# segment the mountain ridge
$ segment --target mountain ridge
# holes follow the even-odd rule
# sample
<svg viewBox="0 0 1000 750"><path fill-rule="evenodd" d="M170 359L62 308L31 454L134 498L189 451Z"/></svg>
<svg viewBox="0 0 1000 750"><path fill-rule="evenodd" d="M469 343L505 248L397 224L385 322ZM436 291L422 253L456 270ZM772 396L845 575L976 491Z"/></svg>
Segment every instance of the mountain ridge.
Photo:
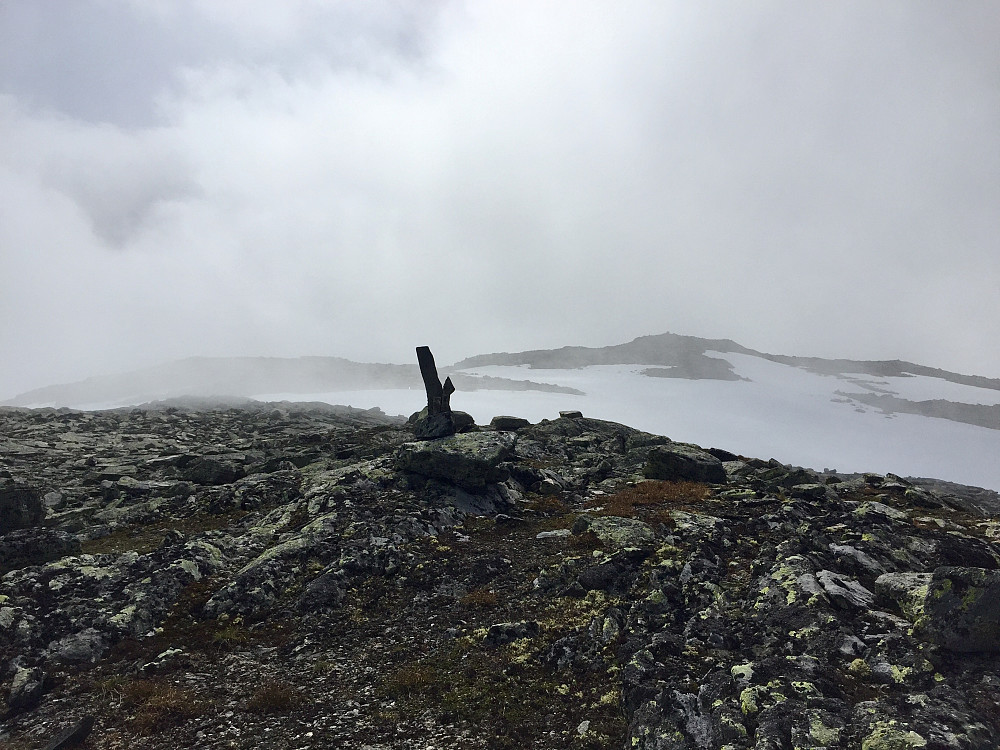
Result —
<svg viewBox="0 0 1000 750"><path fill-rule="evenodd" d="M363 363L335 356L308 355L297 357L190 357L113 375L88 377L83 380L31 389L0 403L11 407L37 404L74 405L139 399L136 403L188 396L251 396L257 393L311 393L337 391L412 388L416 364ZM599 347L578 346L473 355L441 369L443 375L450 375L459 390L489 389L576 393L581 391L556 384L506 379L474 378L462 371L487 366L527 366L531 369L573 369L596 365L630 364L651 366L643 374L652 377L721 380L740 380L730 363L707 352L743 354L825 375L858 374L901 377L921 375L963 385L1000 391L1000 378L964 374L901 360L860 360L773 354L753 350L730 339L711 339L668 333L641 336L625 343Z"/></svg>

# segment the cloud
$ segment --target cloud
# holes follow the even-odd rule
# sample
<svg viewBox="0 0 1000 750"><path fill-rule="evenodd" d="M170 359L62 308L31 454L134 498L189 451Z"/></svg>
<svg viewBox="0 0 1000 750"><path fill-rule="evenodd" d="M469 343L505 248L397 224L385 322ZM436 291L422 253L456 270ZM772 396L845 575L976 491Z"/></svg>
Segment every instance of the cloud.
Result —
<svg viewBox="0 0 1000 750"><path fill-rule="evenodd" d="M1000 269L995 237L1000 236L1000 97L988 28L999 16L986 4L951 13L920 3L742 6L676 3L560 4L410 3L158 3L94 0L93 9L111 39L140 34L151 58L117 91L93 83L135 51L130 46L77 60L86 96L69 96L41 72L0 73L0 134L11 147L1 158L0 252L5 269L0 346L20 363L0 390L192 354L332 354L369 360L406 361L416 344L431 343L442 363L486 350L611 343L662 330L734 338L752 347L797 354L911 359L954 369L1000 376L1000 358L991 353L1000 325L992 300ZM36 23L58 28L58 18L37 10ZM45 67L23 44L18 53Z"/></svg>

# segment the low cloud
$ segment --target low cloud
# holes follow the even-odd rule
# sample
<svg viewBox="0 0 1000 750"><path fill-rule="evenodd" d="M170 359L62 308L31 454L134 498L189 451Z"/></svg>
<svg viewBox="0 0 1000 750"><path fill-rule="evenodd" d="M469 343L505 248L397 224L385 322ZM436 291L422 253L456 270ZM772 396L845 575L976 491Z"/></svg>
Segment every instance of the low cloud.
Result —
<svg viewBox="0 0 1000 750"><path fill-rule="evenodd" d="M151 54L122 90L97 85L103 70L130 64L111 49L76 61L87 97L50 85L52 64L21 43L15 72L8 52L0 77L0 197L0 347L15 365L0 376L0 396L50 382L195 354L330 354L372 361L409 361L414 344L431 344L442 363L483 351L614 342L663 331L733 338L754 348L793 354L906 359L1000 377L1000 313L993 303L999 271L1000 106L990 28L1000 28L991 4L970 4L957 13L915 3L727 6L662 3L530 5L440 3L431 5L320 3L134 3L93 0L106 35L142 34ZM16 0L5 26L13 35L31 16L38 29L80 43L88 28L67 29L56 13Z"/></svg>

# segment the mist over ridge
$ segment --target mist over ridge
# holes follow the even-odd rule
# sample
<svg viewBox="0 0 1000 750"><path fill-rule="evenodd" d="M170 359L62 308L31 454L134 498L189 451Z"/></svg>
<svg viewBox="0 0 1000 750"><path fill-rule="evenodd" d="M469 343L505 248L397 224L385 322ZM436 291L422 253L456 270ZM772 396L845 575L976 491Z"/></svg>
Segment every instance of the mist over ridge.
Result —
<svg viewBox="0 0 1000 750"><path fill-rule="evenodd" d="M715 445L749 455L765 455L818 469L834 466L847 471L890 471L1000 489L1000 473L991 457L1000 449L1000 379L956 373L899 360L828 359L758 352L729 339L708 339L665 332L606 347L567 346L556 349L474 355L438 369L458 387L453 402L484 425L498 414L513 414L534 421L549 419L566 408L677 439ZM35 389L4 403L8 406L102 409L175 399L193 399L200 403L233 399L322 402L406 416L421 409L426 400L416 364L378 364L354 362L340 357L197 357L147 369Z"/></svg>

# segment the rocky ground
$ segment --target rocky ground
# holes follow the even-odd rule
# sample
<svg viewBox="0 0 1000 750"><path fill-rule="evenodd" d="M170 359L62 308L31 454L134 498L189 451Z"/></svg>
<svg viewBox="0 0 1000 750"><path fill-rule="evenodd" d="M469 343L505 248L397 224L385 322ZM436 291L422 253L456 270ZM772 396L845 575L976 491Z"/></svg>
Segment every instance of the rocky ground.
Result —
<svg viewBox="0 0 1000 750"><path fill-rule="evenodd" d="M212 408L167 406L100 412L0 409L0 695L6 695L0 748L54 748L73 729L89 748L485 748L796 749L997 748L1000 744L1000 522L981 501L888 476L837 477L677 442L574 414L532 425L510 418L448 438L417 443L409 425L376 412L287 403Z"/></svg>

